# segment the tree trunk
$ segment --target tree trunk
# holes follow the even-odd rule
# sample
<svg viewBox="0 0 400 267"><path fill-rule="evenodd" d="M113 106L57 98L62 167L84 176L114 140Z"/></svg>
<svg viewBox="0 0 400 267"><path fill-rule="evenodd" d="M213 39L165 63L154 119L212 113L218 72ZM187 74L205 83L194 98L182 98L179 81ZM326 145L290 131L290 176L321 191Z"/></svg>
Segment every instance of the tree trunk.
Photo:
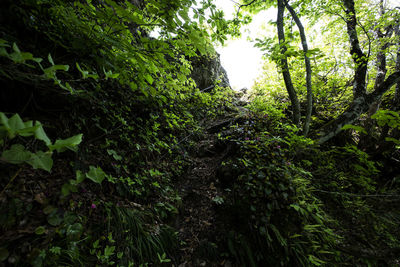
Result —
<svg viewBox="0 0 400 267"><path fill-rule="evenodd" d="M299 18L294 10L289 4L286 0L285 0L285 4L296 24L299 30L302 45L306 70L306 79L307 97L306 118L303 127L303 135L307 135L309 131L309 128L311 119L313 100L311 77L312 72L310 60L307 53L308 53L308 46L304 28Z"/></svg>
<svg viewBox="0 0 400 267"><path fill-rule="evenodd" d="M366 95L366 79L368 59L366 55L362 51L360 47L356 27L357 23L355 9L354 4L354 0L343 0L345 8L347 30L350 41L351 47L350 53L353 59L355 66L355 71L353 87L353 95L354 99Z"/></svg>
<svg viewBox="0 0 400 267"><path fill-rule="evenodd" d="M283 22L285 6L283 0L278 0L278 4L277 27L279 43L280 47L281 57L279 64L282 70L282 73L287 91L291 102L293 114L293 122L296 126L300 124L300 106L296 91L295 91L290 74L288 62L286 54L287 50L285 41L284 26Z"/></svg>

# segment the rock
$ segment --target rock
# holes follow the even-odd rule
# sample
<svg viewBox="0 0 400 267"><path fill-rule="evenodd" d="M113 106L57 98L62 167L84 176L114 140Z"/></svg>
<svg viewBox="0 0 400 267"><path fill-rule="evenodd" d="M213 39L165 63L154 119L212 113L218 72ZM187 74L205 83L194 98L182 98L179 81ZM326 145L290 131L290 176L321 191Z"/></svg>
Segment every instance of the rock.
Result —
<svg viewBox="0 0 400 267"><path fill-rule="evenodd" d="M191 76L196 83L199 89L205 92L209 92L215 85L216 81L220 80L221 81L218 85L222 87L230 87L229 79L225 70L222 66L220 60L220 56L217 52L214 56L201 56L191 59L193 70Z"/></svg>

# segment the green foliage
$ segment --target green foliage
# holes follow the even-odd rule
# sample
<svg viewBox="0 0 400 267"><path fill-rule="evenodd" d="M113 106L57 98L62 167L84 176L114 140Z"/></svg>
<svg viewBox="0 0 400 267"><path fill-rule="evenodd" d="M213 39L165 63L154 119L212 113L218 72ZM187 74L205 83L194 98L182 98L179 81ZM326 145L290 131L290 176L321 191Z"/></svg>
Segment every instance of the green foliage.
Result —
<svg viewBox="0 0 400 267"><path fill-rule="evenodd" d="M26 150L25 146L21 144L12 144L9 150L4 150L0 158L7 163L16 164L28 163L35 169L42 169L50 172L53 165L52 154L53 149L58 151L56 152L64 152L67 148L76 152L77 150L77 146L82 142L82 134L77 135L63 140L58 140L53 144L46 134L41 123L37 121L30 121L24 122L18 114L16 114L9 118L2 112L0 112L0 116L1 122L0 127L1 145L7 146L8 139L12 140L18 136L27 137L33 137L37 140L43 141L48 148L48 152L40 151L33 152Z"/></svg>
<svg viewBox="0 0 400 267"><path fill-rule="evenodd" d="M126 208L118 207L112 205L108 209L109 223L108 228L118 242L115 243L116 251L123 252L125 257L120 259L120 263L125 265L130 261L134 263L143 263L147 262L160 263L161 259L164 262L168 262L167 255L177 247L177 239L176 234L172 229L165 225L154 225L152 226L146 223L153 220L150 214ZM158 229L153 229L150 227L155 227Z"/></svg>
<svg viewBox="0 0 400 267"><path fill-rule="evenodd" d="M366 130L362 127L361 126L346 124L348 125L344 125L342 128L342 130L352 129L353 130L358 131L356 132L367 134Z"/></svg>
<svg viewBox="0 0 400 267"><path fill-rule="evenodd" d="M378 110L375 114L371 116L371 118L377 120L378 125L381 127L385 126L386 125L394 129L400 129L400 117L399 112L397 112L389 110Z"/></svg>
<svg viewBox="0 0 400 267"><path fill-rule="evenodd" d="M239 176L234 180L233 185L229 188L232 192L225 205L233 214L238 225L234 225L235 232L228 235L228 243L230 252L240 264L248 266L257 266L263 264L274 266L296 265L301 266L323 265L328 262L332 263L335 256L340 254L334 247L339 238L330 227L334 221L325 213L322 202L314 193L315 188L312 184L312 174L295 161L298 154L308 150L314 144L311 140L297 135L296 127L268 121L265 117L256 113L249 120L243 130L240 126L234 129L234 134L228 139L240 145L239 156L226 163L231 168L241 169Z"/></svg>
<svg viewBox="0 0 400 267"><path fill-rule="evenodd" d="M191 77L193 57L200 56L213 57L212 42L224 42L228 34L237 35L240 24L249 22L249 16L227 21L211 1L203 1L197 6L193 0L150 1L18 1L6 0L4 6L11 7L16 16L9 17L1 8L0 71L1 82L15 85L32 94L30 100L18 95L18 101L27 103L25 107L15 106L22 116L34 119L25 123L17 113L9 117L0 112L0 131L1 161L12 164L29 164L36 169L51 170L54 156L69 150L77 153L63 153L58 160L60 167L48 177L31 170L13 175L23 175L20 188L31 188L32 194L16 187L2 195L0 224L5 233L18 229L18 239L0 243L0 263L14 257L17 265L52 266L139 266L176 264L180 248L176 230L164 224L177 216L182 201L172 182L183 175L192 162L186 149L203 134L204 123L235 109L232 90L218 86L208 92L200 92ZM238 173L224 185L226 190L212 199L222 214L228 254L238 265L303 266L362 264L369 262L342 253L349 244L358 247L363 242L371 246L397 248L399 243L397 230L400 219L395 209L384 212L378 201L372 201L362 195L390 193L397 194L395 178L391 188L379 184L379 165L365 152L352 145L326 149L316 147L312 140L299 135L299 129L287 123L289 102L273 61L281 59L280 47L274 38L260 38L257 45L265 51L270 60L265 65L266 75L255 84L251 105L237 120L238 124L225 132L224 141L233 147L224 164ZM351 61L344 44L348 36L336 30L343 24L328 16L329 12L341 14L340 5L328 6L320 1L294 1L293 7L312 21L322 17L331 23L332 31L322 29L320 42L330 41L336 52L325 44L308 51L313 63L315 97L314 126L338 115L345 108L352 94L349 86ZM289 33L287 43L290 66L301 101L305 100L303 55L299 50L299 35ZM398 114L389 111L375 115L380 127L398 128ZM259 1L247 8L256 12L275 3ZM368 28L376 14L367 8L362 15ZM80 134L53 142L48 138L80 131L86 136ZM54 105L69 112L48 112L46 103L54 100ZM354 221L368 232L363 234L352 226ZM375 56L379 50L373 39L371 55ZM46 118L46 130L36 119ZM353 232L360 239L359 243L352 239ZM362 131L358 126L344 126L355 130ZM29 240L29 247L25 246L20 240ZM377 26L389 25L380 20ZM377 75L371 70L370 80ZM362 0L357 8L366 4Z"/></svg>
<svg viewBox="0 0 400 267"><path fill-rule="evenodd" d="M91 180L96 183L101 184L101 182L105 179L106 175L103 170L99 167L96 168L92 166L90 166L89 172L86 173L86 177L90 179Z"/></svg>

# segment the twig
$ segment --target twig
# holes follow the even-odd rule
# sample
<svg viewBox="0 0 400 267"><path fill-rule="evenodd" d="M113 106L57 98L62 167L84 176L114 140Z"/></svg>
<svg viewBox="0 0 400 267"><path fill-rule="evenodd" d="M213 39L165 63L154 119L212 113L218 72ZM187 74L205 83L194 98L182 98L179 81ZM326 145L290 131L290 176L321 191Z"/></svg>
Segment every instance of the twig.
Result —
<svg viewBox="0 0 400 267"><path fill-rule="evenodd" d="M240 5L238 8L237 14L236 16L237 18L240 11L240 10L242 7L246 7L249 6L259 0L254 0L249 3Z"/></svg>

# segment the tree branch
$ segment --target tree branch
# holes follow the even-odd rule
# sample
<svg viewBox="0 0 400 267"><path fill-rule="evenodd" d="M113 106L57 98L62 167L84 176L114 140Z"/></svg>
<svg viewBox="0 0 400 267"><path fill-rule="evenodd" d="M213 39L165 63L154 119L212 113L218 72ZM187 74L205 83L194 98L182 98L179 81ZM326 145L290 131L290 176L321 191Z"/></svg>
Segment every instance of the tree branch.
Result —
<svg viewBox="0 0 400 267"><path fill-rule="evenodd" d="M237 17L239 13L241 8L244 7L245 7L249 6L258 1L259 0L252 0L252 1L246 4L243 4L238 7L237 15L236 15Z"/></svg>

